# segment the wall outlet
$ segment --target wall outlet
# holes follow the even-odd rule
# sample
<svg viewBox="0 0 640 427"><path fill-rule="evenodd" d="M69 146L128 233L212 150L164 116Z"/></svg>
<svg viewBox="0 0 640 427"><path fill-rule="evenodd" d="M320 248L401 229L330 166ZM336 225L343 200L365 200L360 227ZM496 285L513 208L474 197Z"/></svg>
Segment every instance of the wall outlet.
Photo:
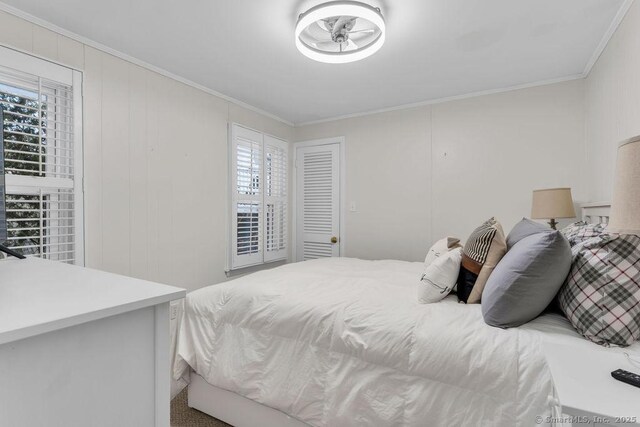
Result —
<svg viewBox="0 0 640 427"><path fill-rule="evenodd" d="M170 307L170 320L174 320L177 318L178 312L178 305L176 304L171 304Z"/></svg>

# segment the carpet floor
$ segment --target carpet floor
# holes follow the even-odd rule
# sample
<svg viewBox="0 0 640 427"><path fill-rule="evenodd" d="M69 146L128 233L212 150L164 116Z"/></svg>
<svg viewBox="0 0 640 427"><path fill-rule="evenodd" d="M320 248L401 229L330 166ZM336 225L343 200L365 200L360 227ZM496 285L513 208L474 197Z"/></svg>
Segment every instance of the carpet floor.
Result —
<svg viewBox="0 0 640 427"><path fill-rule="evenodd" d="M195 409L188 407L187 400L187 387L171 401L171 410L170 423L171 427L231 427L230 425L222 421L216 419Z"/></svg>

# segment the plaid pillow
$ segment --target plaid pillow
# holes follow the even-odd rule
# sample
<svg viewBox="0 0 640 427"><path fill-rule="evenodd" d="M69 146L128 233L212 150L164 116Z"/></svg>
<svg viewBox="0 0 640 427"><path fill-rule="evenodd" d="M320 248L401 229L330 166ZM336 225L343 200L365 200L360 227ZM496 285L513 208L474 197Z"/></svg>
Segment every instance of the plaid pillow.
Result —
<svg viewBox="0 0 640 427"><path fill-rule="evenodd" d="M607 225L605 224L589 224L584 221L578 221L578 222L571 224L563 229L561 231L569 242L571 247L573 247L594 237L601 235L606 229Z"/></svg>
<svg viewBox="0 0 640 427"><path fill-rule="evenodd" d="M605 233L581 243L579 252L575 258L569 275L558 296L561 309L577 330L589 340L605 346L613 345L628 346L640 338L640 237L631 235L613 235Z"/></svg>

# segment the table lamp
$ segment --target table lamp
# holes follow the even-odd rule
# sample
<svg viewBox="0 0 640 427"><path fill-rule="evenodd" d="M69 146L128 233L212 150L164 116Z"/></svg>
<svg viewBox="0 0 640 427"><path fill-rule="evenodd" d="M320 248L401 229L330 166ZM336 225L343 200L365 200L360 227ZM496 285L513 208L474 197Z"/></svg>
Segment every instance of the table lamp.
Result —
<svg viewBox="0 0 640 427"><path fill-rule="evenodd" d="M552 189L533 190L532 212L531 219L549 219L548 225L555 230L557 225L556 219L563 218L572 218L576 217L570 188L556 188Z"/></svg>
<svg viewBox="0 0 640 427"><path fill-rule="evenodd" d="M614 233L640 235L640 136L635 137L624 141L619 145L615 175L613 198L610 215L610 219L608 230Z"/></svg>

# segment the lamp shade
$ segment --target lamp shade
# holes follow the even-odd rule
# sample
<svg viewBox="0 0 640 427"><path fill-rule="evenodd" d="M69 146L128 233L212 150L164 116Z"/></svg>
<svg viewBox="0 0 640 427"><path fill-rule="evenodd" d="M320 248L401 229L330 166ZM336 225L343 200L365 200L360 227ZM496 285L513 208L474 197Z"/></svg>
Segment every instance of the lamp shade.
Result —
<svg viewBox="0 0 640 427"><path fill-rule="evenodd" d="M533 190L532 213L531 215L532 219L545 219L572 218L576 217L570 188L557 188L551 189Z"/></svg>
<svg viewBox="0 0 640 427"><path fill-rule="evenodd" d="M608 229L612 232L622 234L631 234L640 235L640 135L622 142L619 146L618 151L614 183L614 188L612 205L610 215L610 221Z"/></svg>

